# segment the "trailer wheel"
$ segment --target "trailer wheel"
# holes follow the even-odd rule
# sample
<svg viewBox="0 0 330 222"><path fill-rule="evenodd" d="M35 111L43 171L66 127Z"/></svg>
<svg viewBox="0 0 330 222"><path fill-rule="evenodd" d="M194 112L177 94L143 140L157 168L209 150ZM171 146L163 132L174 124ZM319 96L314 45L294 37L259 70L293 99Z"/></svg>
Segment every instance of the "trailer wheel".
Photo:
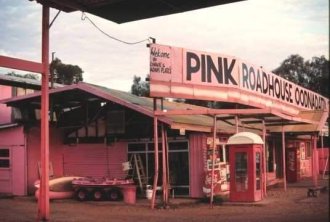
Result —
<svg viewBox="0 0 330 222"><path fill-rule="evenodd" d="M86 189L83 188L79 189L76 193L76 198L80 201L85 201L89 199L89 193Z"/></svg>
<svg viewBox="0 0 330 222"><path fill-rule="evenodd" d="M103 199L104 197L104 191L101 189L95 189L93 192L93 198L95 201L99 201Z"/></svg>
<svg viewBox="0 0 330 222"><path fill-rule="evenodd" d="M112 189L108 191L108 197L110 201L117 201L121 199L122 197L121 191L118 189Z"/></svg>

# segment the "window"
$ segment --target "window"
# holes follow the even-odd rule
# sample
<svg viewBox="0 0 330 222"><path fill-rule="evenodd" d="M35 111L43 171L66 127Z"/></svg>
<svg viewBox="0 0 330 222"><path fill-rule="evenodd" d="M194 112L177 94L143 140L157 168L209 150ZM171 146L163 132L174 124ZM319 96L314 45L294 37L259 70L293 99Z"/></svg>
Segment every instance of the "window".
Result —
<svg viewBox="0 0 330 222"><path fill-rule="evenodd" d="M248 190L248 185L247 158L247 153L245 152L238 152L236 153L235 154L235 179L236 191L239 192L244 192Z"/></svg>
<svg viewBox="0 0 330 222"><path fill-rule="evenodd" d="M266 163L267 168L267 172L274 172L274 145L272 144L266 143L266 148L264 149L268 152L266 152L266 156L267 164Z"/></svg>
<svg viewBox="0 0 330 222"><path fill-rule="evenodd" d="M9 168L10 166L10 154L9 149L0 148L0 168Z"/></svg>
<svg viewBox="0 0 330 222"><path fill-rule="evenodd" d="M260 190L261 188L261 157L260 152L257 152L256 155L256 190Z"/></svg>
<svg viewBox="0 0 330 222"><path fill-rule="evenodd" d="M125 113L124 111L116 110L114 111L108 111L107 116L107 133L110 134L121 134L125 133Z"/></svg>

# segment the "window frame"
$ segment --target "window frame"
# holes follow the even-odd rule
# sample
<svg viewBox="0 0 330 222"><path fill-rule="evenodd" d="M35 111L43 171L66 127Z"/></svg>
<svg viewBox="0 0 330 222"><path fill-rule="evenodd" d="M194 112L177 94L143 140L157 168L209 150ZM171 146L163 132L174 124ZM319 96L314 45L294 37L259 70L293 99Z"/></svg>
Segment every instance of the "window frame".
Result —
<svg viewBox="0 0 330 222"><path fill-rule="evenodd" d="M8 160L8 166L1 166L0 164L0 169L10 169L11 167L11 153L9 148L4 147L0 147L0 150L8 150L8 156L0 156L0 161L3 160Z"/></svg>

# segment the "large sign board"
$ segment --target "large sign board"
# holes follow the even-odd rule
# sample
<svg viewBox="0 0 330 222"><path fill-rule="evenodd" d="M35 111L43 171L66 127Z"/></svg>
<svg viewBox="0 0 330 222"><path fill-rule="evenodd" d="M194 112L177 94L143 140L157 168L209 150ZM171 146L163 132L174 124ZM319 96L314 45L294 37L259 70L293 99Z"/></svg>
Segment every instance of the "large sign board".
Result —
<svg viewBox="0 0 330 222"><path fill-rule="evenodd" d="M261 67L249 63L235 57L221 54L210 53L163 45L150 44L150 93L152 97L188 98L202 100L220 101L240 103L262 108L267 108L278 109L285 113L296 114L301 110L328 110L328 99L316 93L295 84L270 72L266 71Z"/></svg>

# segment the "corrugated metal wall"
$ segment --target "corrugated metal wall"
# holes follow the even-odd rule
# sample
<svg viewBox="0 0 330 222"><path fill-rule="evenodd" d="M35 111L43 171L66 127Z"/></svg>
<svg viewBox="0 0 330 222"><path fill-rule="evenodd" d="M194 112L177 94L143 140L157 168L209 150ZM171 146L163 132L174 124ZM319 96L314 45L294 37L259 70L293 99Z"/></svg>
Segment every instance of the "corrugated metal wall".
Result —
<svg viewBox="0 0 330 222"><path fill-rule="evenodd" d="M65 147L63 151L63 161L64 175L83 176L90 176L99 178L103 177L116 178L123 178L126 176L122 169L122 163L127 161L127 143L116 143L111 146L107 146L103 144L78 144L77 146Z"/></svg>
<svg viewBox="0 0 330 222"><path fill-rule="evenodd" d="M204 196L202 189L204 182L204 169L203 154L203 150L206 149L206 135L204 134L198 133L194 133L189 135L189 148L190 170L190 197L195 198L200 198Z"/></svg>

